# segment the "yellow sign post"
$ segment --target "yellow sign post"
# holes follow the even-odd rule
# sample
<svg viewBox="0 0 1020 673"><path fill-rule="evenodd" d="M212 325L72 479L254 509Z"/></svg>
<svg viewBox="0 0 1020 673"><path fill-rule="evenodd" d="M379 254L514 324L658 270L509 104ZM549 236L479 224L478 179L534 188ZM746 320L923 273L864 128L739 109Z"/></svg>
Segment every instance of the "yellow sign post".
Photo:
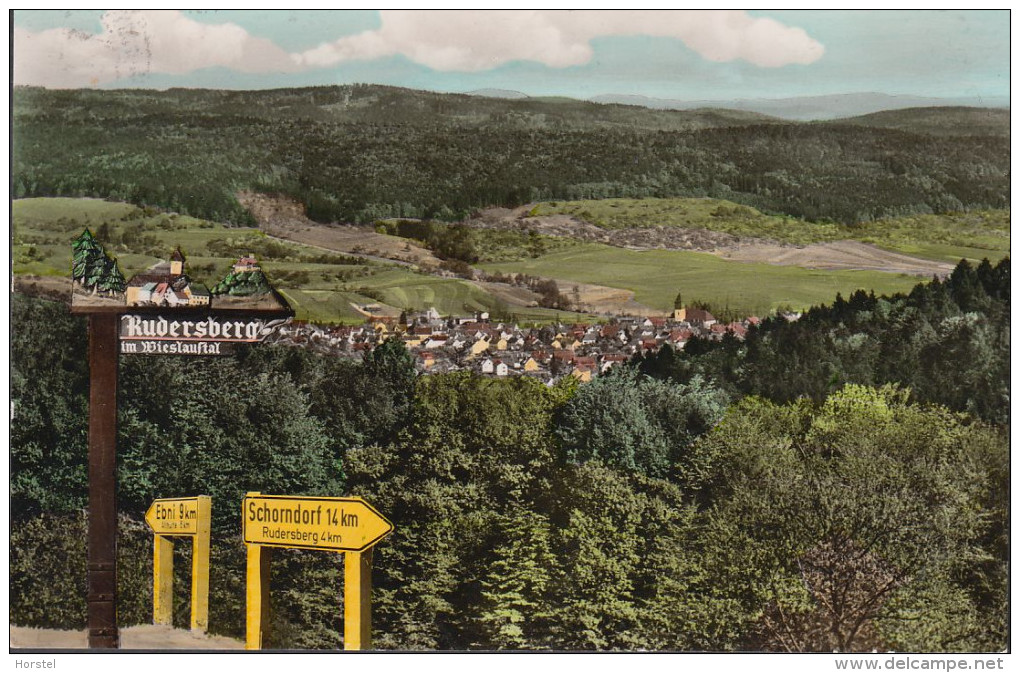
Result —
<svg viewBox="0 0 1020 673"><path fill-rule="evenodd" d="M368 503L357 497L276 496L248 493L242 503L243 536L248 548L247 605L247 649L261 649L268 620L269 553L273 547L312 549L345 553L344 612L344 650L370 649L371 645L371 618L370 605L372 547L392 530L392 524Z"/></svg>
<svg viewBox="0 0 1020 673"><path fill-rule="evenodd" d="M344 650L371 649L371 603L370 599L371 585L372 549L370 548L362 552L344 552Z"/></svg>
<svg viewBox="0 0 1020 673"><path fill-rule="evenodd" d="M191 600L191 630L205 632L208 627L208 605L211 525L211 496L198 496L188 498L160 499L154 501L145 514L145 519L154 533L153 580L153 622L157 624L172 625L173 577L173 536L185 536L193 538Z"/></svg>

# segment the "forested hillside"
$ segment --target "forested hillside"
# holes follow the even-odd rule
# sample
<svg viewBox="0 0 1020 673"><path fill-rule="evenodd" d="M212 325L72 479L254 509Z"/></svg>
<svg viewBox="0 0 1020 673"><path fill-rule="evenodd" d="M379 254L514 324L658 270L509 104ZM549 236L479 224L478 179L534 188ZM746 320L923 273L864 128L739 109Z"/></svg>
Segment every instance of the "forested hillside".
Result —
<svg viewBox="0 0 1020 673"><path fill-rule="evenodd" d="M796 322L767 321L742 343L728 337L718 344L692 340L681 354L665 350L580 386L568 378L553 387L524 377L486 378L468 372L416 377L410 355L398 340L387 341L358 362L291 347L254 345L232 359L122 357L118 464L120 621L126 625L151 619L151 538L140 521L151 499L204 493L214 497L210 631L243 635L245 560L237 508L245 492L363 496L394 523L395 531L374 550L373 644L386 649L929 651L1001 651L1007 645L1009 259L996 264L960 265L945 282L922 283L906 296L855 295L812 310ZM11 619L13 624L73 628L84 626L87 365L85 324L59 304L13 295L11 374ZM274 555L271 648L340 648L340 556L288 550ZM187 623L186 583L179 583L177 622Z"/></svg>
<svg viewBox="0 0 1020 673"><path fill-rule="evenodd" d="M1010 132L1010 111L1006 109L954 107L942 107L940 108L918 108L877 112L828 123L848 124L872 127L896 129L920 134L956 136L999 136L1008 139Z"/></svg>
<svg viewBox="0 0 1020 673"><path fill-rule="evenodd" d="M514 206L538 200L626 197L712 196L814 221L861 222L895 215L1009 207L1008 119L980 117L971 134L926 133L934 124L891 124L886 122L790 123L741 112L657 110L565 100L493 99L359 85L251 92L194 90L144 91L54 91L18 87L13 94L13 186L15 198L35 196L89 196L157 206L218 221L251 223L234 196L241 189L287 194L305 203L309 216L318 221L367 222L386 217L434 217L451 221L485 206ZM950 126L960 129L971 116L953 108Z"/></svg>

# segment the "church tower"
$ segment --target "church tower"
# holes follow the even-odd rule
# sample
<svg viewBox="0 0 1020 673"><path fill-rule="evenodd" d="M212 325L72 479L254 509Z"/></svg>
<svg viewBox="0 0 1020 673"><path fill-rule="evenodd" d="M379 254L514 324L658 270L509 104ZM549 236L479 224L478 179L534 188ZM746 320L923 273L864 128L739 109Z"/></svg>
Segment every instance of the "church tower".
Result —
<svg viewBox="0 0 1020 673"><path fill-rule="evenodd" d="M177 247L170 257L170 275L173 277L178 276L183 274L183 269L185 258L179 247Z"/></svg>

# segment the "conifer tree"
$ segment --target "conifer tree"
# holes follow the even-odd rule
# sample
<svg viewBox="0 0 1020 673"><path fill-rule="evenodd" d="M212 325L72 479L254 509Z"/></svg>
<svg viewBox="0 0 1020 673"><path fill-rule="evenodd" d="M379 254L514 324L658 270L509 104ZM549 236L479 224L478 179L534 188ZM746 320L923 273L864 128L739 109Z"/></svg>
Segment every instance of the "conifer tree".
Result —
<svg viewBox="0 0 1020 673"><path fill-rule="evenodd" d="M527 649L541 646L543 622L550 620L547 591L552 580L551 571L556 562L551 547L551 528L547 519L540 514L521 509L508 514L499 528L504 542L495 549L489 575L481 580L481 612L479 621L486 640L482 645L495 649Z"/></svg>
<svg viewBox="0 0 1020 673"><path fill-rule="evenodd" d="M126 282L118 267L116 260L108 256L103 247L97 240L90 230L86 228L79 237L72 242L72 279L87 289L91 289L94 294L100 291L109 293L122 292L126 289Z"/></svg>
<svg viewBox="0 0 1020 673"><path fill-rule="evenodd" d="M110 293L123 292L126 290L126 282L124 277L119 269L116 259L108 257L104 254L105 261L103 274L98 282L97 286L99 290Z"/></svg>
<svg viewBox="0 0 1020 673"><path fill-rule="evenodd" d="M102 247L95 238L90 230L86 228L79 237L72 242L73 257L72 262L72 279L87 287L91 287L88 279L95 277L96 263L101 260L103 253Z"/></svg>

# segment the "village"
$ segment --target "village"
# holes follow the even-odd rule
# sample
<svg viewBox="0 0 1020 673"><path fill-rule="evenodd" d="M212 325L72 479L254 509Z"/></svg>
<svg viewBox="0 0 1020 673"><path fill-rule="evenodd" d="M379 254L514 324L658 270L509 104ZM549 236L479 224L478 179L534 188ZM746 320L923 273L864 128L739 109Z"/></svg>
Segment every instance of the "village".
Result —
<svg viewBox="0 0 1020 673"><path fill-rule="evenodd" d="M656 352L665 345L681 351L693 337L715 342L729 337L741 341L761 320L757 315L726 323L718 320L708 309L681 305L679 299L672 314L657 316L616 316L596 324L549 324L539 327L522 327L514 323L492 320L489 313L481 310L470 316L443 316L434 307L422 312L404 311L399 317L382 314L378 304L355 307L367 318L363 324L336 326L297 320L279 326L266 342L309 348L324 354L360 359L377 345L398 338L413 356L416 370L425 374L467 370L492 377L530 376L549 384L569 375L584 383L637 355ZM213 296L217 305L224 306L240 300L253 309L259 306L252 301L276 300L253 253L240 257L225 278L211 289L192 281L185 272L185 257L178 246L167 261L159 263L125 283L117 283L115 289L125 288L124 302L129 306L162 306L169 308L209 307ZM97 260L92 266L110 267L105 251L86 229L76 243L83 260L76 282L88 292L87 253ZM153 343L130 345L123 352L219 354L219 349ZM798 312L779 312L778 316L791 321L801 318ZM133 326L143 320L128 321L126 338L131 336Z"/></svg>
<svg viewBox="0 0 1020 673"><path fill-rule="evenodd" d="M540 327L523 328L515 324L491 321L487 312L481 312L469 317L443 317L433 308L421 313L405 314L406 322L391 317L372 317L358 326L329 326L297 321L280 327L270 342L306 347L323 353L359 358L379 344L390 339L400 339L414 358L417 370L424 373L438 373L466 370L493 377L530 376L549 384L567 375L586 382L637 355L657 351L665 344L681 351L692 337L720 341L728 334L742 341L751 327L760 323L760 318L754 316L728 323L719 322L708 310L683 307L664 317L615 317L602 324L551 324ZM800 313L781 313L782 317L791 321L800 318Z"/></svg>

